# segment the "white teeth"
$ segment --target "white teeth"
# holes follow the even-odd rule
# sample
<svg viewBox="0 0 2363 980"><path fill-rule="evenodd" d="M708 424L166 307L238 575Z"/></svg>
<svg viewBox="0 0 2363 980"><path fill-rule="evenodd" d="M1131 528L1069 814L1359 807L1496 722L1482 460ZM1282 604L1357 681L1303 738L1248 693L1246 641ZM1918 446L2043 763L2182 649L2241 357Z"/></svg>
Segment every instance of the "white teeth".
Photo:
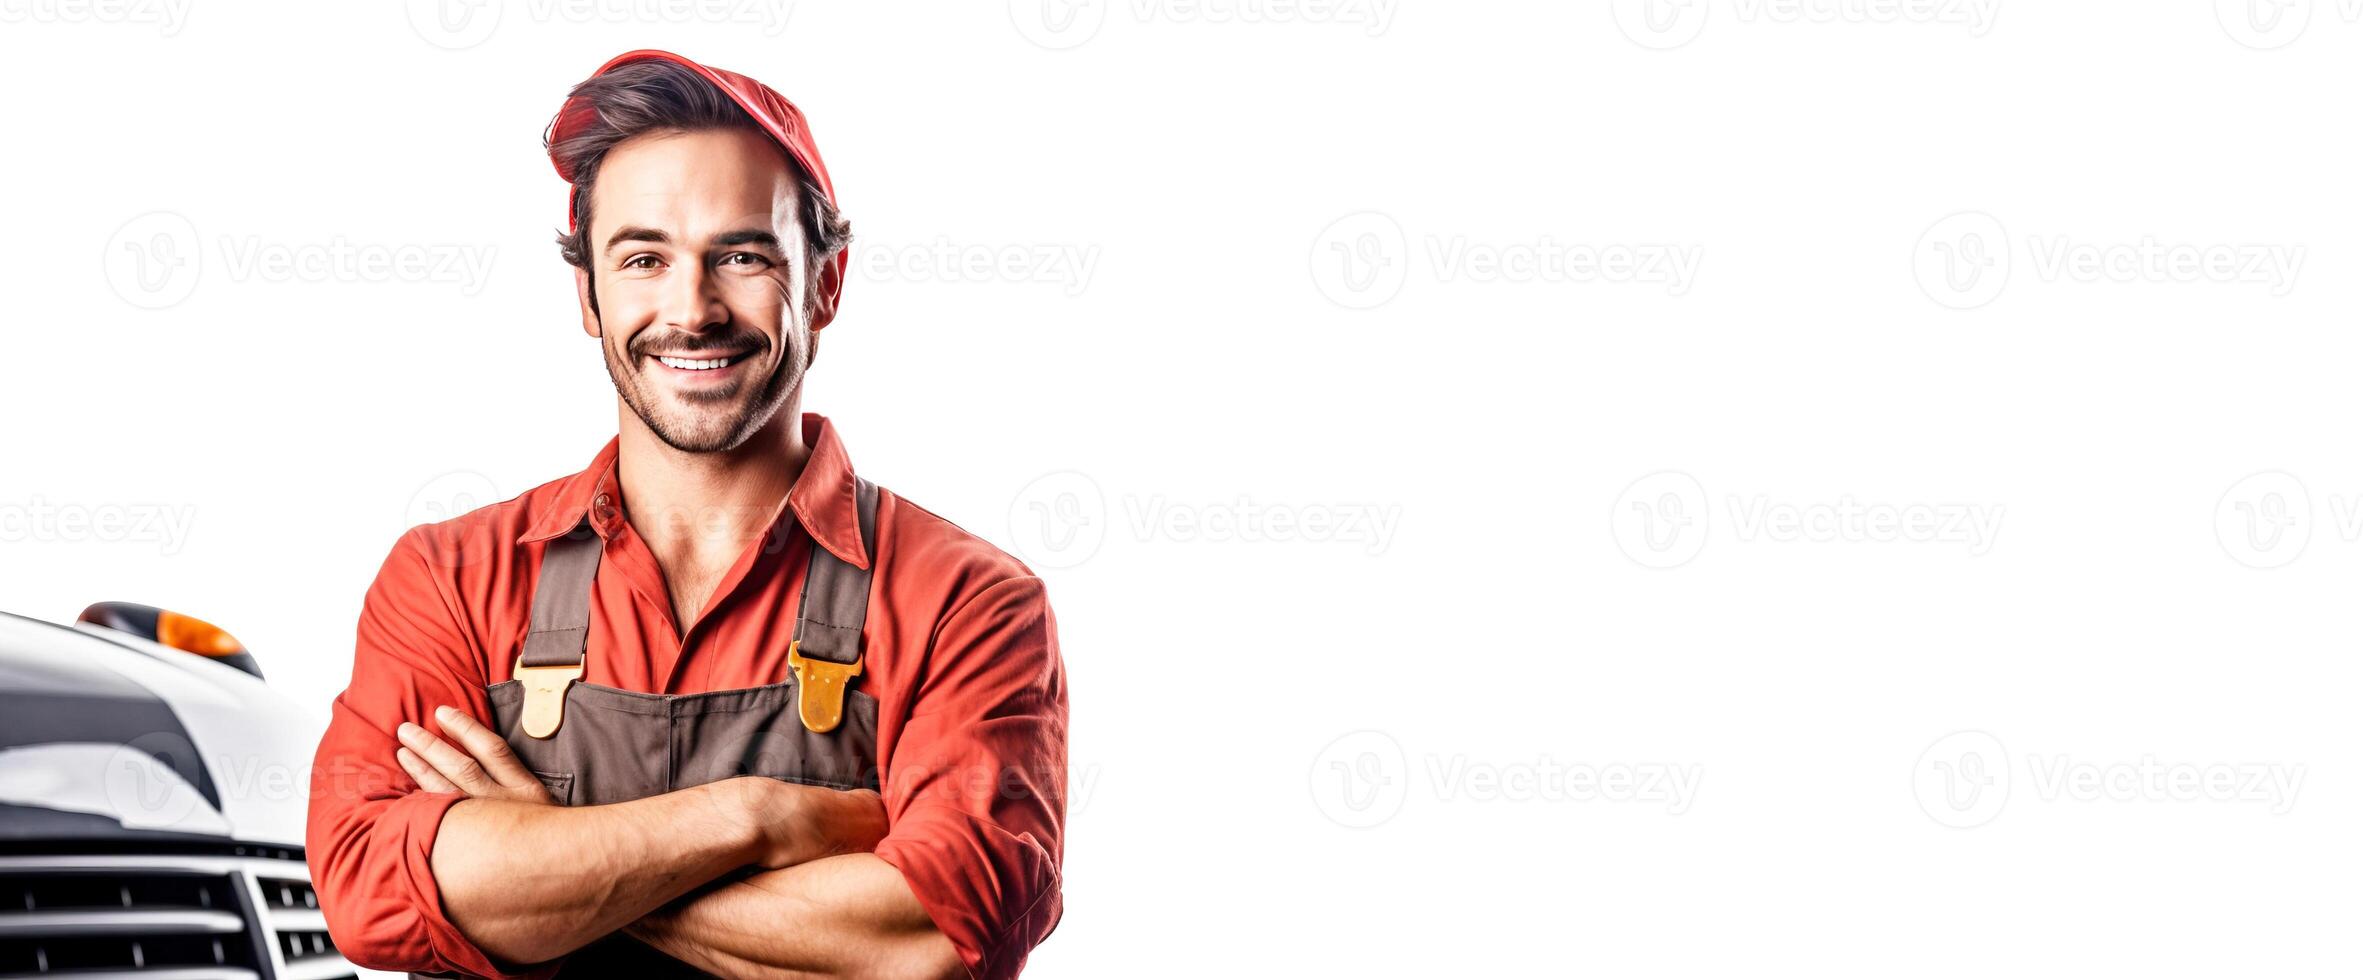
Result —
<svg viewBox="0 0 2363 980"><path fill-rule="evenodd" d="M667 365L675 368L689 370L707 370L716 369L726 366L731 362L729 358L706 359L698 360L661 356L657 359Z"/></svg>

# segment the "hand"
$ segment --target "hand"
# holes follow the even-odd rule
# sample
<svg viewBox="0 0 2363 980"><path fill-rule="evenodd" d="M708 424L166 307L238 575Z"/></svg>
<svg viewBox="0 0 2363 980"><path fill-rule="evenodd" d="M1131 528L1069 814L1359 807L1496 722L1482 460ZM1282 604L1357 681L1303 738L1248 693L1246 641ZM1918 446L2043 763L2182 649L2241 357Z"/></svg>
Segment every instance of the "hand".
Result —
<svg viewBox="0 0 2363 980"><path fill-rule="evenodd" d="M751 795L750 810L759 838L757 863L767 868L782 868L833 855L872 851L888 830L886 814L879 793L865 789L844 791L757 776L738 778L730 781L745 784Z"/></svg>
<svg viewBox="0 0 2363 980"><path fill-rule="evenodd" d="M461 792L476 798L491 798L546 805L556 805L544 784L520 762L504 739L461 711L446 705L437 707L434 714L444 733L459 743L465 751L411 723L403 722L395 733L403 745L396 750L396 760L424 789L431 792Z"/></svg>

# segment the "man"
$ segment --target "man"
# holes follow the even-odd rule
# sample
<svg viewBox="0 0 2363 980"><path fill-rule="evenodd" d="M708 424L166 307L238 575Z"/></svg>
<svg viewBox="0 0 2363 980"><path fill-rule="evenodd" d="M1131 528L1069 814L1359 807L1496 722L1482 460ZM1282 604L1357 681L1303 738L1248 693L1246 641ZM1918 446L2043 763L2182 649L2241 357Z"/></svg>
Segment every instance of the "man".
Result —
<svg viewBox="0 0 2363 980"><path fill-rule="evenodd" d="M848 229L802 113L768 86L661 51L619 56L574 89L544 138L573 194L562 254L574 267L584 330L599 342L618 397L618 434L581 472L448 522L414 528L397 542L364 599L353 672L317 754L306 851L333 940L364 968L488 976L719 974L1011 977L1059 919L1067 697L1051 612L1040 579L989 544L857 476L829 420L799 413L800 382L838 308Z"/></svg>

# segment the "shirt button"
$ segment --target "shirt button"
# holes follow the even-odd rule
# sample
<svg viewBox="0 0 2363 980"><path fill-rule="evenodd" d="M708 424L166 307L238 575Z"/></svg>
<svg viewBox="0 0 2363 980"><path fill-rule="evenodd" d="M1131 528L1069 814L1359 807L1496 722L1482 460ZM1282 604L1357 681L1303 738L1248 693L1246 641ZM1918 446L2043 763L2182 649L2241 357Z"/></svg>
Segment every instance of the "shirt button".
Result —
<svg viewBox="0 0 2363 980"><path fill-rule="evenodd" d="M605 494L600 494L595 497L594 504L601 509L605 509L609 507L611 503L610 497Z"/></svg>

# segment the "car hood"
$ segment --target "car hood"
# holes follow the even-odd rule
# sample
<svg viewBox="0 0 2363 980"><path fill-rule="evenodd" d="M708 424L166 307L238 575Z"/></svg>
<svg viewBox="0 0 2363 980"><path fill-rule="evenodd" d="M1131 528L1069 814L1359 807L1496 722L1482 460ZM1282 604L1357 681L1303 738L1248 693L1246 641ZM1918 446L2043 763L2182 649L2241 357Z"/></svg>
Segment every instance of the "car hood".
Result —
<svg viewBox="0 0 2363 980"><path fill-rule="evenodd" d="M0 690L8 693L0 725L0 839L28 837L147 836L220 838L301 846L308 797L310 758L323 728L323 719L244 671L104 627L82 624L72 628L0 613Z"/></svg>

